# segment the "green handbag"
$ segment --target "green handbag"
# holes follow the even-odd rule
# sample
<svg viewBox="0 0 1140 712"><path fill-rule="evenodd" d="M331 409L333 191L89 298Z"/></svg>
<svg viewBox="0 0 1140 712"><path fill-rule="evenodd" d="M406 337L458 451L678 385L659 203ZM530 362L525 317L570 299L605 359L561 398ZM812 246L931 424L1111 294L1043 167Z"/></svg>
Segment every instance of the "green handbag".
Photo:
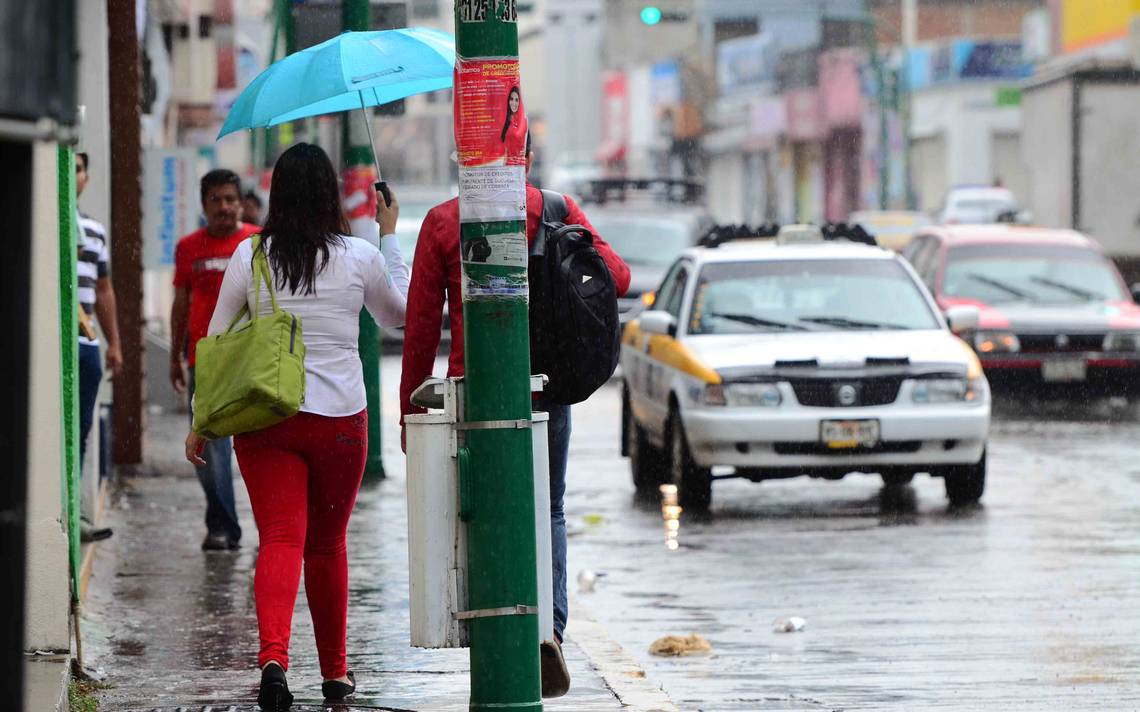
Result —
<svg viewBox="0 0 1140 712"><path fill-rule="evenodd" d="M212 439L268 428L295 414L303 402L305 377L301 318L278 307L267 258L261 246L261 235L254 235L253 240L253 276L255 287L255 307L251 313L247 303L230 324L225 333L200 339L196 348L196 361L193 430L202 436ZM262 317L258 313L262 281L272 301L273 314ZM248 314L250 319L238 328L238 322Z"/></svg>

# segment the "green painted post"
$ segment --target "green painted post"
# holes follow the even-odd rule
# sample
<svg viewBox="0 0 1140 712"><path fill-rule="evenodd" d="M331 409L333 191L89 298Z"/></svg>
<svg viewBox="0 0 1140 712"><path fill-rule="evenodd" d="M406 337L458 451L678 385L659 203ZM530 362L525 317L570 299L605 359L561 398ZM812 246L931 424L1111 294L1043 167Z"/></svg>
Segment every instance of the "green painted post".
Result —
<svg viewBox="0 0 1140 712"><path fill-rule="evenodd" d="M72 149L61 145L58 149L59 238L60 261L59 274L62 396L61 410L63 437L63 491L66 501L64 509L68 523L69 557L72 582L72 599L77 601L80 566L80 485L78 403L78 371L77 230L75 180L75 158Z"/></svg>
<svg viewBox="0 0 1140 712"><path fill-rule="evenodd" d="M467 493L468 609L474 611L525 606L526 614L479 616L468 621L471 668L470 710L542 710L539 670L535 522L531 431L488 422L530 420L531 408L525 224L525 175L523 165L502 166L502 155L512 150L500 139L509 87L518 85L518 38L514 0L456 0L457 80L455 89L457 146L460 159L460 199L465 361L465 421L496 426L466 430L460 488ZM468 206L476 188L480 197L507 196L503 202L482 203L482 213Z"/></svg>
<svg viewBox="0 0 1140 712"><path fill-rule="evenodd" d="M368 418L368 448L365 467L365 479L381 479L385 477L382 455L382 427L380 360L380 329L367 311L362 309L359 320L358 349L363 368ZM371 186L377 180L373 168L373 159L366 132L363 136L362 113L370 119L370 112L349 111L342 114L343 155L346 191L356 186L365 190L372 190ZM371 28L369 0L343 0L342 9L343 30L348 31L365 31ZM360 176L355 180L350 180L350 176Z"/></svg>

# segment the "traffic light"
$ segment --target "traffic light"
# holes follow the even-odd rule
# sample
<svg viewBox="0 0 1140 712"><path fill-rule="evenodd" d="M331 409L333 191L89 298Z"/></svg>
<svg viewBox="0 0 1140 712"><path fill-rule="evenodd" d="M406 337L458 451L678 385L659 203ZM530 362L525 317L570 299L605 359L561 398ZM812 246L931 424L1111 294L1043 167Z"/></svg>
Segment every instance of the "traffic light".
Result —
<svg viewBox="0 0 1140 712"><path fill-rule="evenodd" d="M667 12L662 10L659 6L653 5L646 5L641 8L639 15L642 24L651 27L659 24L663 22L686 22L689 18L689 14L682 12Z"/></svg>

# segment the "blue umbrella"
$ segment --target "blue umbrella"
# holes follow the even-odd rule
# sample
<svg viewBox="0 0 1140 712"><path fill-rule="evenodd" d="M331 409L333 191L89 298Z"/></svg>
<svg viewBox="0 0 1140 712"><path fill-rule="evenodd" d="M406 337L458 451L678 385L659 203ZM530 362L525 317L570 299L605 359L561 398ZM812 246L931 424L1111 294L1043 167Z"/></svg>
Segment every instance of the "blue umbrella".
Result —
<svg viewBox="0 0 1140 712"><path fill-rule="evenodd" d="M264 128L302 118L376 106L417 94L451 87L455 60L454 37L442 31L425 28L407 28L383 31L348 32L275 62L254 79L236 99L217 138L242 129ZM372 139L370 122L365 117L371 144Z"/></svg>

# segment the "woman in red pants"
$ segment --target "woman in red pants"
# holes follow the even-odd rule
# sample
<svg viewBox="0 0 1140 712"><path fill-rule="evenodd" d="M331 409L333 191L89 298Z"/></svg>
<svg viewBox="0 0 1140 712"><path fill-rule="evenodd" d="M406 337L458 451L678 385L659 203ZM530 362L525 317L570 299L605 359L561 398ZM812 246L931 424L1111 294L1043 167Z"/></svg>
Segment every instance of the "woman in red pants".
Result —
<svg viewBox="0 0 1140 712"><path fill-rule="evenodd" d="M346 665L346 621L348 598L346 530L362 478L367 448L367 409L361 362L357 350L359 310L366 307L381 326L403 325L409 276L394 233L399 203L378 201L381 248L351 235L342 210L335 171L325 152L315 145L298 144L280 156L273 173L268 213L262 233L280 307L301 318L305 348L305 393L300 412L275 426L237 436L233 442L261 540L254 584L260 639L259 663L262 673L259 704L263 710L287 710L293 701L286 682L291 621L303 567L326 699L341 700L355 692L355 678ZM255 307L251 240L240 243L228 265L208 334L222 333L244 306ZM197 462L203 440L191 432L186 445L188 459ZM270 299L261 299L262 314L271 312Z"/></svg>

